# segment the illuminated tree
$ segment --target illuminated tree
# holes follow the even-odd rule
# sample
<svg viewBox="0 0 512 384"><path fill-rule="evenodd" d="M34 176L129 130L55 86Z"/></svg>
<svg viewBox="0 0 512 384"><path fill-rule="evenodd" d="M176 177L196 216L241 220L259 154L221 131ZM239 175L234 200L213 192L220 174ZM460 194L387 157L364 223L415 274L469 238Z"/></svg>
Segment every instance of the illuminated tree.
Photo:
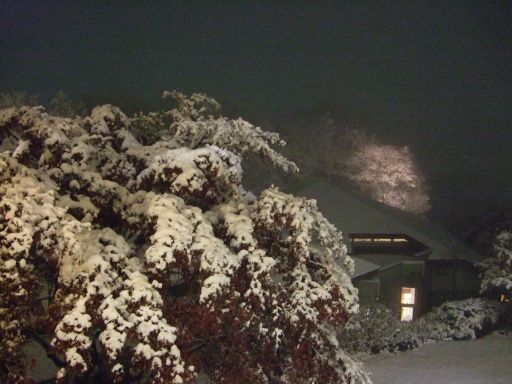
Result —
<svg viewBox="0 0 512 384"><path fill-rule="evenodd" d="M408 147L400 147L392 145L384 145L375 138L368 135L362 130L354 129L349 126L338 126L333 119L328 116L316 124L314 129L321 131L318 137L318 147L324 148L319 155L318 169L330 177L348 179L359 189L373 199L402 210L414 213L423 213L430 209L425 179L416 165Z"/></svg>
<svg viewBox="0 0 512 384"><path fill-rule="evenodd" d="M389 145L381 145L373 143L367 143L359 147L346 161L342 173L351 180L374 199L390 206L415 213L422 213L429 209L429 198L424 189L425 183L413 161L412 156L408 147L397 147Z"/></svg>
<svg viewBox="0 0 512 384"><path fill-rule="evenodd" d="M370 383L361 366L338 347L336 332L358 308L357 296L349 277L353 265L342 242L341 233L318 212L315 202L284 193L272 186L256 197L242 188L241 157L255 152L285 171L296 171L298 167L273 149L272 144L284 145L277 134L266 132L241 119L232 120L218 114L219 104L202 94L186 95L175 92L166 94L177 101L174 109L129 118L117 108L107 104L94 108L89 116L68 118L52 116L41 107L8 108L0 111L0 137L4 150L0 158L0 381L19 382L25 380L20 347L29 336L40 342L59 369L58 382L101 380L111 382L192 383L199 373L218 383ZM146 146L136 139L148 135ZM43 335L48 335L51 341L45 344Z"/></svg>
<svg viewBox="0 0 512 384"><path fill-rule="evenodd" d="M427 183L416 163L409 148L383 144L374 137L369 135L364 130L354 128L349 124L341 124L329 115L320 118L291 120L286 119L279 124L279 129L290 136L290 148L286 149L289 156L297 159L301 172L314 176L320 174L333 181L348 181L367 196L390 206L413 213L424 213L430 209ZM283 180L283 184L287 184L287 180Z"/></svg>

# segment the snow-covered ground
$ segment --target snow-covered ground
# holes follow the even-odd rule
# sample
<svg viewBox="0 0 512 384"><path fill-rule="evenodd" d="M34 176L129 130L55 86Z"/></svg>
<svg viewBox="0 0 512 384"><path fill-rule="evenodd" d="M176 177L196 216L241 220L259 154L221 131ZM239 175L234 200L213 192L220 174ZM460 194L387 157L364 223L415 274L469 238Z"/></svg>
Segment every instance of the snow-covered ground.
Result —
<svg viewBox="0 0 512 384"><path fill-rule="evenodd" d="M450 341L423 345L420 349L394 354L385 354L366 356L363 360L367 370L372 372L373 384L512 384L512 335L506 336L496 333L480 339L465 341ZM29 369L31 376L38 381L55 377L56 367L47 359L40 359L45 354L34 342L24 349L30 358L37 356L38 362Z"/></svg>
<svg viewBox="0 0 512 384"><path fill-rule="evenodd" d="M374 355L363 358L367 370L371 372L374 384L506 384L512 383L512 335L505 336L497 333L481 338L482 339L463 341L449 341L424 345L418 349L396 354L386 354Z"/></svg>

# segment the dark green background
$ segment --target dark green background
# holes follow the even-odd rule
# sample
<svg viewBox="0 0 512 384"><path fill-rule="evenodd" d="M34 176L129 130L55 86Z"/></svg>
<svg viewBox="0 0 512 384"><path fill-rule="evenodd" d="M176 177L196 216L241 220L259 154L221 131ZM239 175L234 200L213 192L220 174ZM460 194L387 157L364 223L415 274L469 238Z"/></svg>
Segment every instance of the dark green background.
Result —
<svg viewBox="0 0 512 384"><path fill-rule="evenodd" d="M0 9L0 86L2 90L24 90L39 94L44 102L62 88L72 97L95 101L112 101L129 109L150 106L156 102L164 89L205 92L241 115L257 120L269 114L334 111L360 122L367 129L388 141L412 146L432 184L433 218L451 221L473 216L481 217L512 208L512 102L512 2L443 2L437 5L409 2L396 3L336 2L175 2L79 1L59 2L31 1L2 1Z"/></svg>

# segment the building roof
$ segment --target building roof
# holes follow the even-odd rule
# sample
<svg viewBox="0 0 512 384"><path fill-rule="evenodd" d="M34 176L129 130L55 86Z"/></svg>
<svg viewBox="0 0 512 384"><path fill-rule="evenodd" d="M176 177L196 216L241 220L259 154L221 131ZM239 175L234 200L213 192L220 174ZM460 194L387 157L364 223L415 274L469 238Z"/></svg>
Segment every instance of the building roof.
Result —
<svg viewBox="0 0 512 384"><path fill-rule="evenodd" d="M348 233L401 233L409 235L432 249L432 253L428 256L428 260L459 259L475 263L483 260L483 256L470 248L437 225L418 215L410 214L369 199L341 187L335 186L322 179L318 179L309 183L302 189L297 189L296 194L317 200L318 207L325 216L344 233L346 238Z"/></svg>
<svg viewBox="0 0 512 384"><path fill-rule="evenodd" d="M354 262L354 274L350 277L355 278L356 278L370 273L378 270L382 267L381 266L355 256L351 256Z"/></svg>

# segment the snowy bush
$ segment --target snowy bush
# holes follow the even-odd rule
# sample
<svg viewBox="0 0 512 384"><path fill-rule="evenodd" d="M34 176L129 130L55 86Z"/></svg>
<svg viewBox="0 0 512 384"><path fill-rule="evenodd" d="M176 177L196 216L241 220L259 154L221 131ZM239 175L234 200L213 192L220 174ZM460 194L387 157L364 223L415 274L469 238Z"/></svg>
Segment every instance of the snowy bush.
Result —
<svg viewBox="0 0 512 384"><path fill-rule="evenodd" d="M383 351L395 352L417 348L423 343L430 341L473 339L498 328L504 321L504 306L497 302L484 299L477 298L445 303L418 319L410 322L400 322L397 314L388 307L381 304L375 304L368 306L361 306L357 315L352 317L347 324L338 333L338 337L343 348L353 354L370 353L379 353Z"/></svg>
<svg viewBox="0 0 512 384"><path fill-rule="evenodd" d="M497 302L481 298L471 298L466 300L446 302L415 322L414 327L422 341L452 339L456 340L467 339L474 339L497 328L502 323L503 317L503 306Z"/></svg>
<svg viewBox="0 0 512 384"><path fill-rule="evenodd" d="M350 352L355 354L367 352L372 353L378 353L383 350L389 345L390 341L399 329L399 324L394 313L386 306L378 304L367 306L360 306L358 314L352 317L349 321L346 326L341 329L338 335L341 345Z"/></svg>
<svg viewBox="0 0 512 384"><path fill-rule="evenodd" d="M272 145L285 145L276 134L266 132L241 119L232 120L218 114L219 104L200 93L189 97L176 92L167 94L176 99L175 109L129 118L114 105L98 106L86 117L59 117L46 113L42 107L11 107L0 111L0 234L0 382L23 382L25 374L20 349L28 335L39 335L35 341L51 338L51 345L40 342L59 369L57 382L93 381L171 383L194 383L198 374L217 383L370 383L361 366L340 348L335 333L358 308L357 294L348 274L354 268L342 242L342 234L321 215L314 201L292 196L271 186L256 197L243 189L241 159L254 152L284 171L297 171L296 165L279 154ZM143 144L138 140L147 128L148 138Z"/></svg>
<svg viewBox="0 0 512 384"><path fill-rule="evenodd" d="M483 269L481 288L482 292L492 292L504 295L509 298L512 298L512 231L501 231L495 238L492 249L492 256L484 261L481 265Z"/></svg>
<svg viewBox="0 0 512 384"><path fill-rule="evenodd" d="M369 353L379 353L383 351L394 352L417 348L420 344L419 339L409 323L400 322L397 315L388 307L382 304L373 304L366 306L361 306L358 314L350 319L346 326L339 331L338 337L343 348L354 354Z"/></svg>

